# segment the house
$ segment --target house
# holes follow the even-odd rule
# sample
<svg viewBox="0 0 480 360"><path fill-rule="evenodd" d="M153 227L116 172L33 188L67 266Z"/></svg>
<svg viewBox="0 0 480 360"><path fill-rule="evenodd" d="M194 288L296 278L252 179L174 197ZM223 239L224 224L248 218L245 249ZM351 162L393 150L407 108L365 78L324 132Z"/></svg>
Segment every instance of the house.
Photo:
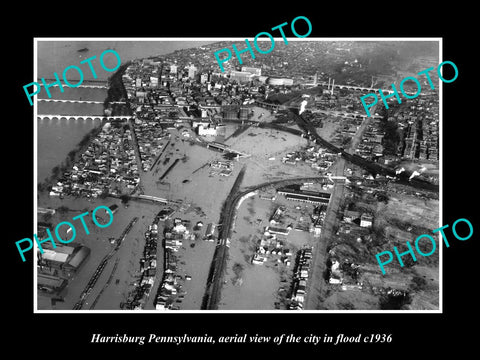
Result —
<svg viewBox="0 0 480 360"><path fill-rule="evenodd" d="M347 223L351 223L361 217L361 213L357 211L355 211L345 210L344 213L343 221L344 221Z"/></svg>
<svg viewBox="0 0 480 360"><path fill-rule="evenodd" d="M279 223L280 223L280 221L282 214L284 210L282 207L278 207L275 211L273 215L271 217L269 221L271 225L275 225Z"/></svg>
<svg viewBox="0 0 480 360"><path fill-rule="evenodd" d="M187 231L185 224L184 226L181 222L179 223L178 223L174 226L173 231L179 233L183 233Z"/></svg>
<svg viewBox="0 0 480 360"><path fill-rule="evenodd" d="M228 169L224 169L220 171L219 175L221 176L225 176L227 177L231 175L232 174L232 170Z"/></svg>
<svg viewBox="0 0 480 360"><path fill-rule="evenodd" d="M213 241L213 237L215 230L215 225L213 223L209 223L207 226L207 230L206 228L204 239L211 241Z"/></svg>
<svg viewBox="0 0 480 360"><path fill-rule="evenodd" d="M368 228L372 226L373 220L373 216L372 216L368 214L362 214L361 218L360 226Z"/></svg>
<svg viewBox="0 0 480 360"><path fill-rule="evenodd" d="M331 270L331 274L329 279L329 283L332 284L341 284L342 282L342 275L339 268L340 268L340 264L338 261L334 260L332 263Z"/></svg>
<svg viewBox="0 0 480 360"><path fill-rule="evenodd" d="M257 265L261 265L267 260L266 257L262 256L258 254L255 254L252 259L252 263Z"/></svg>

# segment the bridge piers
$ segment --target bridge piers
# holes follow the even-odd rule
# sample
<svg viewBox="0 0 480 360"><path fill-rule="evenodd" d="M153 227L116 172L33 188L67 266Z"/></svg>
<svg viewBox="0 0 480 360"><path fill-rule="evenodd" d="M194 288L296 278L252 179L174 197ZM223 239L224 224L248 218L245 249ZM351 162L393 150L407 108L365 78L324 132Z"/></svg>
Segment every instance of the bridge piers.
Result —
<svg viewBox="0 0 480 360"><path fill-rule="evenodd" d="M64 119L68 120L73 119L76 121L80 119L85 121L89 119L94 120L128 120L134 117L132 116L115 116L93 115L70 115L50 114L37 114L37 119L43 120L46 119L51 120L55 119L59 120Z"/></svg>

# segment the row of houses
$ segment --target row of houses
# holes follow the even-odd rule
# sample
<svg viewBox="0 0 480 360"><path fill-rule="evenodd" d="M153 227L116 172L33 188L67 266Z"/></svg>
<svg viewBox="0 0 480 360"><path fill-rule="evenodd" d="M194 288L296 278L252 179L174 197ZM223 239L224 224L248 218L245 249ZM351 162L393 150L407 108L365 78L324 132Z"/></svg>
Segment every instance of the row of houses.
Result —
<svg viewBox="0 0 480 360"><path fill-rule="evenodd" d="M306 293L306 286L309 275L310 267L312 259L312 247L307 247L298 251L297 256L296 262L294 270L294 277L292 283L291 300L289 306L289 310L302 310L305 299Z"/></svg>
<svg viewBox="0 0 480 360"><path fill-rule="evenodd" d="M158 229L159 215L157 215L152 224L148 228L144 235L145 240L145 244L140 262L140 277L133 291L129 294L129 298L126 304L126 308L129 309L140 310L144 308L149 298L151 290L155 281L157 270L157 255Z"/></svg>
<svg viewBox="0 0 480 360"><path fill-rule="evenodd" d="M384 148L382 144L383 142L384 132L380 131L379 126L380 120L376 119L372 119L362 137L361 143L357 147L355 151L362 157L370 160L374 160L383 156Z"/></svg>
<svg viewBox="0 0 480 360"><path fill-rule="evenodd" d="M395 104L388 114L388 121L397 124L399 129L400 139L398 146L394 155L397 159L422 160L439 161L439 101L438 94L433 94L402 101L402 104Z"/></svg>
<svg viewBox="0 0 480 360"><path fill-rule="evenodd" d="M172 136L167 132L166 126L162 126L159 121L146 118L142 118L137 116L133 127L134 129L139 153L142 165L142 170L145 172L150 171L155 162L166 146L164 143Z"/></svg>
<svg viewBox="0 0 480 360"><path fill-rule="evenodd" d="M195 237L187 230L187 223L180 218L176 218L170 228L165 230L165 237L163 242L164 252L164 271L162 280L156 295L155 302L154 302L156 310L178 310L179 306L175 303L180 303L184 298L186 293L183 289L184 280L190 280L190 277L186 275L185 277L177 273L177 265L178 261L177 253L182 244L183 239Z"/></svg>

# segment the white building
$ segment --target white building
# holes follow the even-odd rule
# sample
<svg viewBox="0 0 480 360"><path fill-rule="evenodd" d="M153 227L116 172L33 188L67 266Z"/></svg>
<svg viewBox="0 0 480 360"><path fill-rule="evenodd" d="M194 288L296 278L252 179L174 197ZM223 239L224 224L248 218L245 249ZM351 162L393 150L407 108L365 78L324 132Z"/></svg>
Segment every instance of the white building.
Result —
<svg viewBox="0 0 480 360"><path fill-rule="evenodd" d="M360 226L368 228L372 226L373 221L373 217L372 216L367 214L363 214L360 219L361 219Z"/></svg>
<svg viewBox="0 0 480 360"><path fill-rule="evenodd" d="M279 86L283 85L288 86L292 86L293 84L293 79L285 78L277 78L269 77L268 80L268 84L270 85Z"/></svg>
<svg viewBox="0 0 480 360"><path fill-rule="evenodd" d="M249 67L245 67L245 66L240 70L243 72L247 72L251 74L258 75L256 76L261 76L261 68Z"/></svg>
<svg viewBox="0 0 480 360"><path fill-rule="evenodd" d="M200 77L200 83L206 83L208 80L208 74L206 73L202 73Z"/></svg>
<svg viewBox="0 0 480 360"><path fill-rule="evenodd" d="M195 77L197 69L194 65L191 65L188 69L188 74L189 78L193 79Z"/></svg>
<svg viewBox="0 0 480 360"><path fill-rule="evenodd" d="M253 80L254 76L253 74L246 72L231 71L230 74L230 79L233 80L234 80L240 83L243 82L248 82Z"/></svg>
<svg viewBox="0 0 480 360"><path fill-rule="evenodd" d="M152 77L151 75L150 80L150 85L153 87L157 87L158 85L158 81L159 81L158 77Z"/></svg>
<svg viewBox="0 0 480 360"><path fill-rule="evenodd" d="M209 125L204 127L203 125L199 125L198 128L198 134L201 136L216 136L217 134L217 130L216 126L211 126Z"/></svg>

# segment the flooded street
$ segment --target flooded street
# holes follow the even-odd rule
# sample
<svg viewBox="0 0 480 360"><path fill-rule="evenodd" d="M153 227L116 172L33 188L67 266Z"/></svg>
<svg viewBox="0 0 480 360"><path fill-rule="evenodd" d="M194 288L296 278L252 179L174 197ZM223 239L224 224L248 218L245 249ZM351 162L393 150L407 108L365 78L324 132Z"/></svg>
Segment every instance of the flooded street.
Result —
<svg viewBox="0 0 480 360"><path fill-rule="evenodd" d="M312 244L314 238L312 234L307 231L291 230L287 236L278 236L278 239L284 243L283 253L287 252L291 253L289 263L282 262L280 256L272 253L263 264L253 264L252 259L264 232L265 227L270 225L269 220L271 216L278 207L282 206L286 209L284 219L286 224L298 224L307 220L303 214L307 214L312 205L302 204L293 204L280 196L274 201L260 199L259 194L245 200L239 208L229 250L226 274L221 294L221 300L219 304L219 310L266 310L285 309L285 299L289 292L292 280L295 255L300 248Z"/></svg>

